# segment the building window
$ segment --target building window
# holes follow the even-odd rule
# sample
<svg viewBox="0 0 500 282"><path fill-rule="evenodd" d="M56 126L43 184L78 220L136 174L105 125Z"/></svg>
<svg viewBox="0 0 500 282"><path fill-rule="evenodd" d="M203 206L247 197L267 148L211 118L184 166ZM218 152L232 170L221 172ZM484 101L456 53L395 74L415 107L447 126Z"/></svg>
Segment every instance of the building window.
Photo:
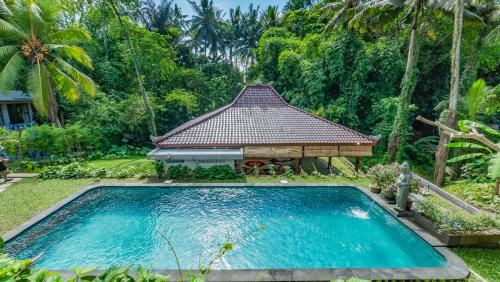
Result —
<svg viewBox="0 0 500 282"><path fill-rule="evenodd" d="M7 104L7 108L9 116L10 122L12 124L28 123L31 122L31 118L29 112L28 104L24 103L22 104Z"/></svg>

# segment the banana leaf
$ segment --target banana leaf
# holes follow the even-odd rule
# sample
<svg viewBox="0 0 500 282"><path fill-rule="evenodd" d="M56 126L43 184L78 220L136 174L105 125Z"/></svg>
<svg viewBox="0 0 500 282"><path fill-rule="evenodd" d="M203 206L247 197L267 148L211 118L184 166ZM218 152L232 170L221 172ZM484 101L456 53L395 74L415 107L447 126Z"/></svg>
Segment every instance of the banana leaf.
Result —
<svg viewBox="0 0 500 282"><path fill-rule="evenodd" d="M468 120L462 120L458 121L458 128L462 131L467 133L471 130L466 126L474 127L481 130L486 133L497 136L500 136L500 132L494 129L493 129L486 125L480 122Z"/></svg>
<svg viewBox="0 0 500 282"><path fill-rule="evenodd" d="M481 153L469 153L471 154L467 154L459 156L453 158L448 160L448 163L453 163L462 161L467 160L473 159L478 157L485 156L485 154Z"/></svg>
<svg viewBox="0 0 500 282"><path fill-rule="evenodd" d="M454 142L446 145L446 147L451 148L465 148L478 149L482 149L487 151L491 153L492 151L492 150L485 146L478 144L470 142Z"/></svg>

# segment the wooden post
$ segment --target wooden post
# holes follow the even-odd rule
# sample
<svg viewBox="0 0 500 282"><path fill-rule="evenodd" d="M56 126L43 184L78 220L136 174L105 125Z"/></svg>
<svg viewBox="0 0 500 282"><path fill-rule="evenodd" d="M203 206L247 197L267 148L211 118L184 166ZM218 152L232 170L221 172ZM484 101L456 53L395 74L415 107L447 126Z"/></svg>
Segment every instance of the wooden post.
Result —
<svg viewBox="0 0 500 282"><path fill-rule="evenodd" d="M359 171L360 163L360 158L358 157L356 157L355 162L355 171L357 172Z"/></svg>
<svg viewBox="0 0 500 282"><path fill-rule="evenodd" d="M330 170L332 166L332 157L330 157L332 156L328 157L328 167L327 165L328 170Z"/></svg>
<svg viewBox="0 0 500 282"><path fill-rule="evenodd" d="M295 173L298 174L300 173L301 166L302 162L302 158L297 158L296 162Z"/></svg>

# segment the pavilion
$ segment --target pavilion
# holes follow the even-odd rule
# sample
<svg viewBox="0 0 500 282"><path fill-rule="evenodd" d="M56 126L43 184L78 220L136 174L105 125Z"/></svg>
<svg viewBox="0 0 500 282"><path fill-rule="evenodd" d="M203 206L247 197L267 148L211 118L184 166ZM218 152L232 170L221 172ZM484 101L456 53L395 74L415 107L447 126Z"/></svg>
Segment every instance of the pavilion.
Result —
<svg viewBox="0 0 500 282"><path fill-rule="evenodd" d="M377 142L377 138L371 137L289 105L277 92L272 86L268 85L257 84L252 86L246 86L235 99L232 103L216 110L187 122L164 135L152 139L156 148L148 154L148 158L163 161L167 167L173 165L185 165L193 168L197 166L209 166L227 164L238 169L248 170L259 166L264 172L269 164L273 163L278 170L286 165L293 167L298 171L303 158L326 157L355 157L357 166L359 166L359 157L372 156L372 148Z"/></svg>

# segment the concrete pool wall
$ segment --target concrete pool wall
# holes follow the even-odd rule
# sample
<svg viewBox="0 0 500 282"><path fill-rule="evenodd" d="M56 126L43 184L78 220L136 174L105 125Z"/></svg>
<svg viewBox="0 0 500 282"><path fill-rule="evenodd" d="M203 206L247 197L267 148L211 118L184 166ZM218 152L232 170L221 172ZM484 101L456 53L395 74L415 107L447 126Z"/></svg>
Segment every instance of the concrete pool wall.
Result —
<svg viewBox="0 0 500 282"><path fill-rule="evenodd" d="M54 205L3 236L4 241L7 242L27 230L32 226L87 192L96 188L117 187L126 187L139 189L143 187L159 187L163 188L176 187L221 187L226 188L237 187L278 187L282 188L291 187L324 187L341 188L346 186L355 188L362 192L386 211L397 219L404 225L424 240L446 259L447 263L442 267L391 268L324 268L302 269L260 269L228 270L212 270L207 281L329 281L333 279L347 279L351 277L370 280L406 280L435 279L458 280L466 278L469 274L469 270L466 264L440 241L413 222L407 218L401 218L397 217L392 207L367 189L356 185L339 183L333 184L328 183L292 184L281 184L261 183L255 184L239 183L235 184L223 183L174 183L172 184L115 184L109 185L105 184L93 185L86 187ZM176 270L161 270L154 271L169 275L174 281L179 274ZM66 276L71 276L71 272L67 270L54 270Z"/></svg>

